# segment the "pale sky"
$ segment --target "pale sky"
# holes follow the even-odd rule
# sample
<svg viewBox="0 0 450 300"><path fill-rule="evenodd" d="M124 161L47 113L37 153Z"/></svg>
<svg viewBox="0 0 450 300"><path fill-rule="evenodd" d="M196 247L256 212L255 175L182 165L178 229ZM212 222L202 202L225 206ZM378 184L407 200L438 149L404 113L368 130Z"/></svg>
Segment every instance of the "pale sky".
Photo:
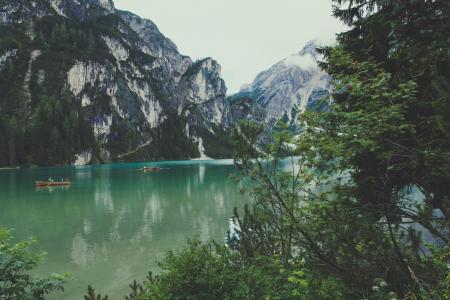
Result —
<svg viewBox="0 0 450 300"><path fill-rule="evenodd" d="M176 44L181 54L190 56L194 60L207 57L211 57L217 60L222 67L222 77L226 80L229 95L238 91L242 85L252 82L256 75L282 59L300 50L306 42L315 38L327 38L338 32L345 30L345 26L331 16L331 0L114 0L116 8L130 11L142 17L150 19L157 25L162 33Z"/></svg>

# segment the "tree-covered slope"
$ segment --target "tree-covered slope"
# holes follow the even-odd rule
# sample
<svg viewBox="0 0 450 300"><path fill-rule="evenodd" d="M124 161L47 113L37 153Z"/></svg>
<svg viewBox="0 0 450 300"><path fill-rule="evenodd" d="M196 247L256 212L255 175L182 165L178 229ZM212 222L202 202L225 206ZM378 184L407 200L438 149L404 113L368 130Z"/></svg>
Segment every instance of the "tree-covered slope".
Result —
<svg viewBox="0 0 450 300"><path fill-rule="evenodd" d="M117 160L179 159L198 157L203 150L203 140L199 134L212 127L226 128L228 124L225 96L226 88L220 76L220 66L211 59L203 60L199 69L189 58L179 54L175 45L160 33L156 25L133 14L115 10L112 1L72 1L41 0L39 1L0 1L0 136L4 142L0 146L0 165L47 165ZM197 105L205 102L199 112ZM191 114L191 107L195 107L195 114Z"/></svg>

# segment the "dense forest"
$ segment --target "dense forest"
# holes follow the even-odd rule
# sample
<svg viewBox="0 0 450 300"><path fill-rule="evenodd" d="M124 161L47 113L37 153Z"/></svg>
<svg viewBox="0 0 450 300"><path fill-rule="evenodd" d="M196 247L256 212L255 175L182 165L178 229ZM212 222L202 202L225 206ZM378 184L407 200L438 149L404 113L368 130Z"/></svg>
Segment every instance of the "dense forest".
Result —
<svg viewBox="0 0 450 300"><path fill-rule="evenodd" d="M3 54L10 49L17 49L16 58L7 60L6 66L0 70L0 139L5 142L0 143L0 166L49 166L70 164L75 160L75 156L86 151L92 152L92 162L191 158L199 155L195 144L183 133L186 123L185 118L174 115L174 120L166 120L159 129L151 130L141 125L145 122L140 119L122 120L111 107L111 98L97 91L89 91L96 105L86 107L70 92L67 82L67 73L76 61L90 61L104 62L115 61L102 38L106 36L119 37L125 34L131 42L138 40L137 34L130 29L124 33L119 31L120 18L114 14L83 22L58 16L53 16L37 19L34 25L35 38L30 38L25 25L0 25L0 49ZM105 145L102 139L95 138L93 126L105 114L113 116L110 131L111 137ZM160 84L148 78L153 90L163 102L163 108L168 115L175 113L165 94L161 92ZM136 62L143 64L153 61L153 57L135 51L130 53ZM150 147L139 148L135 153L129 153L143 143L142 135L152 141ZM137 132L133 122L140 124L143 132ZM101 154L106 148L109 153L108 158ZM177 145L172 148L164 145Z"/></svg>
<svg viewBox="0 0 450 300"><path fill-rule="evenodd" d="M67 163L73 160L73 154L78 153L93 146L95 142L92 130L87 122L87 117L81 109L81 105L75 101L66 88L62 90L55 87L64 87L64 79L67 69L77 55L102 55L102 50L97 48L94 35L88 27L82 28L77 24L72 24L61 18L44 19L36 25L36 30L40 34L32 41L25 35L25 28L16 28L12 30L11 26L5 25L0 27L1 35L0 45L6 49L11 48L18 49L19 60L10 60L0 78L0 90L9 92L2 94L0 106L2 110L0 116L0 135L7 142L0 144L0 165L31 165L35 164L48 165ZM28 65L28 49L32 46L42 50L43 52L35 68L42 64L49 70L41 80L26 78ZM24 86L24 82L30 84L28 91ZM32 98L31 95L40 95Z"/></svg>
<svg viewBox="0 0 450 300"><path fill-rule="evenodd" d="M450 93L448 81L450 66L450 2L446 0L423 1L409 0L333 0L335 16L347 24L350 29L338 35L336 46L319 49L323 56L322 66L334 79L333 105L326 112L311 111L298 116L301 127L296 133L280 120L270 145L259 145L259 135L265 130L260 125L247 121L236 127L231 136L235 149L236 178L247 182L244 189L255 201L242 212L237 210L233 213L238 232L230 232L226 246L200 242L194 237L183 251L168 253L160 263L161 273L156 276L151 274L140 284L133 282L128 299L426 299L434 300L450 299ZM61 276L38 282L29 277L18 287L14 287L15 280L0 274L0 282L12 288L1 290L0 295L9 299L32 293L39 299L48 292L59 289L66 278ZM12 245L7 232L0 235L0 253L10 253ZM4 274L23 274L26 270L0 262ZM104 299L90 286L85 299ZM29 257L25 245L15 258ZM291 160L291 168L280 168L281 161ZM71 112L63 110L54 117L70 117ZM66 133L56 130L54 138Z"/></svg>

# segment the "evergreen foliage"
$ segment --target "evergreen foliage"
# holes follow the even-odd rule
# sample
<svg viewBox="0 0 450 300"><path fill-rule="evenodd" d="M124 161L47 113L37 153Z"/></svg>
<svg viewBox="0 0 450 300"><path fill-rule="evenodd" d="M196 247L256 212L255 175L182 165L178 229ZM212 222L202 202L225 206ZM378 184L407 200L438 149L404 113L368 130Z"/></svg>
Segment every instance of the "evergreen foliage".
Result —
<svg viewBox="0 0 450 300"><path fill-rule="evenodd" d="M73 159L73 154L81 152L86 149L94 146L93 131L83 116L83 112L68 94L63 94L59 100L54 97L50 97L44 93L41 97L33 115L31 119L31 124L29 140L30 144L31 161L37 161L41 164L50 165L65 163L70 163Z"/></svg>
<svg viewBox="0 0 450 300"><path fill-rule="evenodd" d="M198 127L196 130L198 134L203 140L203 144L205 148L205 155L212 158L217 159L226 159L231 157L233 152L233 146L230 141L229 132L222 129L217 126L212 125L211 128L212 132L202 127Z"/></svg>
<svg viewBox="0 0 450 300"><path fill-rule="evenodd" d="M17 55L9 59L5 70L0 73L0 88L2 92L0 99L0 137L4 137L7 142L0 144L0 165L6 166L25 165L56 165L72 163L75 154L90 149L96 149L95 140L86 114L81 108L81 104L76 101L64 87L68 69L76 59L87 57L98 57L106 54L107 50L97 46L95 31L97 28L70 21L61 17L48 17L37 20L35 27L37 34L36 38L32 41L23 33L25 29L20 27L2 26L1 31L0 48L17 49ZM42 53L33 64L32 75L30 82L31 99L25 94L24 77L28 68L30 49L40 49ZM39 84L35 74L38 69L45 70L43 81Z"/></svg>
<svg viewBox="0 0 450 300"><path fill-rule="evenodd" d="M446 1L342 1L335 1L334 15L353 27L350 31L340 34L338 38L342 49L351 57L348 63L370 61L376 64L388 74L389 78L385 79L392 89L415 81L414 94L394 104L402 106L401 116L404 120L404 126L409 126L409 131L397 140L384 141L391 144L391 150L398 152L390 164L400 170L399 178L392 182L394 176L391 176L391 185L398 189L410 184L416 185L432 197L433 208L440 208L448 220L450 189L448 189L450 178L448 170L450 163L450 92L448 84L450 65L450 57L448 51L450 44L448 33L450 29L450 3ZM339 79L352 72L352 66L335 65L331 62L323 66L331 75ZM344 92L341 107L347 105L349 110L355 109L356 94L346 97ZM323 51L331 57L330 49ZM386 166L378 171L383 174ZM351 78L346 78L351 87Z"/></svg>
<svg viewBox="0 0 450 300"><path fill-rule="evenodd" d="M162 124L151 133L149 143L139 147L136 150L119 157L120 160L125 161L141 161L162 160L166 160L189 159L200 155L197 147L186 135L184 130L186 127L186 120L181 116L169 114Z"/></svg>

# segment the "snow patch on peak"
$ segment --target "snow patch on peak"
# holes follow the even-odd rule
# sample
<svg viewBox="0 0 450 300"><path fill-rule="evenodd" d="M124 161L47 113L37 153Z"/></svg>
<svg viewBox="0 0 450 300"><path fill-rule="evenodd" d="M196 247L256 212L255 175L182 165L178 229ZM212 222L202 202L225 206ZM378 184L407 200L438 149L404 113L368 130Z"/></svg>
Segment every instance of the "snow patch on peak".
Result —
<svg viewBox="0 0 450 300"><path fill-rule="evenodd" d="M317 63L310 53L308 53L304 55L296 54L292 55L283 60L283 63L288 67L295 66L300 68L306 71L307 70L311 70L317 68Z"/></svg>
<svg viewBox="0 0 450 300"><path fill-rule="evenodd" d="M316 42L314 43L320 47L330 46L334 46L336 43L336 35L334 34L330 35L327 35L321 36L312 41Z"/></svg>
<svg viewBox="0 0 450 300"><path fill-rule="evenodd" d="M261 107L264 111L265 118L270 124L274 124L275 120L287 114L288 118L292 117L292 112L294 108L302 113L310 107L317 105L318 101L330 94L331 78L320 67L318 63L322 58L316 49L329 44L333 41L329 39L317 39L307 43L299 53L290 56L277 63L268 69L259 73L256 77L252 84L242 87L241 91L242 95L250 95Z"/></svg>
<svg viewBox="0 0 450 300"><path fill-rule="evenodd" d="M336 43L336 37L333 33L333 35L325 35L311 40L306 43L302 50L303 51L310 48L316 48L323 47L334 46Z"/></svg>
<svg viewBox="0 0 450 300"><path fill-rule="evenodd" d="M317 52L317 48L319 48L333 46L336 44L336 37L334 36L325 36L323 37L317 38L308 42L305 45L299 53L299 54L303 56L308 54L312 56L314 60L319 61L323 59L322 55L321 55Z"/></svg>

